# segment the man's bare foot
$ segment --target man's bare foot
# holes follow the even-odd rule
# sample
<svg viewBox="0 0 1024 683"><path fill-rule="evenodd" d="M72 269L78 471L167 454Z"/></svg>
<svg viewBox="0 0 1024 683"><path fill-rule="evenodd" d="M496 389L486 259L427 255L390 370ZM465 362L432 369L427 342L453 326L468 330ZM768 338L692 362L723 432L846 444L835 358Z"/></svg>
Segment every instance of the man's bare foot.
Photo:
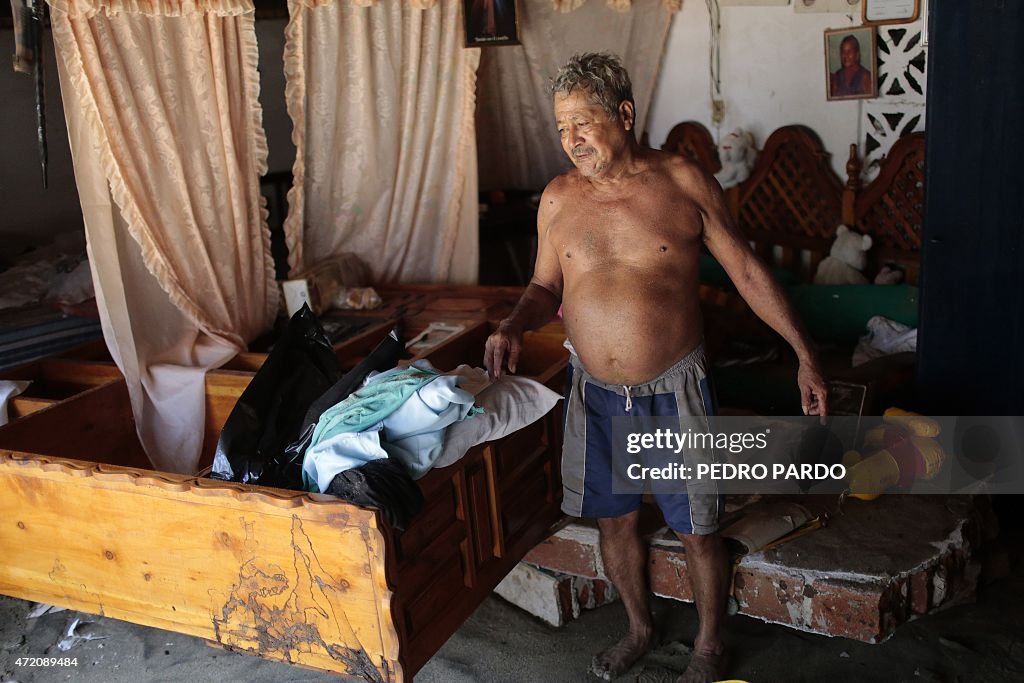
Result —
<svg viewBox="0 0 1024 683"><path fill-rule="evenodd" d="M630 633L593 658L590 669L591 673L600 678L610 681L615 679L624 674L641 657L649 650L653 643L653 634L637 635Z"/></svg>
<svg viewBox="0 0 1024 683"><path fill-rule="evenodd" d="M686 670L676 683L713 683L724 679L726 675L727 662L724 650L719 651L709 650L694 650Z"/></svg>

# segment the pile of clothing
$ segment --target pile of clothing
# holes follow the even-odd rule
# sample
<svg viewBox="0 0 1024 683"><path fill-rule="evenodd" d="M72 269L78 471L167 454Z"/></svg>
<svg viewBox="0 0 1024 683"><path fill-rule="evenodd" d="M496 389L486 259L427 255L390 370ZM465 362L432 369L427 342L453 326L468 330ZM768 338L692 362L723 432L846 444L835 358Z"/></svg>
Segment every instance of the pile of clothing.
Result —
<svg viewBox="0 0 1024 683"><path fill-rule="evenodd" d="M416 481L436 465L450 465L475 444L500 437L541 417L553 407L560 396L531 380L513 377L492 385L485 370L462 365L450 372L441 372L424 359L400 368L397 361L405 354L401 328L394 329L362 362L345 374L340 371L334 351L311 311L306 307L297 312L236 405L222 431L210 476L218 479L331 494L362 506L379 508L388 524L403 530L424 503ZM466 422L475 422L447 439L450 430Z"/></svg>
<svg viewBox="0 0 1024 683"><path fill-rule="evenodd" d="M415 479L425 475L440 454L445 428L483 410L474 404L474 395L488 385L486 372L461 365L454 373L440 374L427 360L419 360L410 366L393 368L383 373L371 372L361 388L323 413L319 418L306 451L303 466L304 485L307 490L317 492L325 491L338 473L378 459L392 458L402 463Z"/></svg>

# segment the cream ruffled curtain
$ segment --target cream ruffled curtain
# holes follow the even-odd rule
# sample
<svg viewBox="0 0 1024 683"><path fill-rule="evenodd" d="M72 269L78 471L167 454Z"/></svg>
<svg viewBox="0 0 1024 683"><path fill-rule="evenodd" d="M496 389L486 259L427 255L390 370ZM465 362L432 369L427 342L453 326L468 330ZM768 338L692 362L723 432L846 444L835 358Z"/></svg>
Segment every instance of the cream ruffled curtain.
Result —
<svg viewBox="0 0 1024 683"><path fill-rule="evenodd" d="M503 189L542 189L552 178L572 167L561 148L554 121L550 82L560 66L575 53L605 51L619 55L630 74L637 107L637 126L638 136L644 129L673 13L680 4L658 0L638 0L619 2L553 0L518 0L521 46L487 49L482 56L478 76L477 142L480 186L482 190Z"/></svg>
<svg viewBox="0 0 1024 683"><path fill-rule="evenodd" d="M479 50L463 48L461 0L378 0L290 0L285 52L286 95L297 153L285 231L293 273L343 252L353 252L369 263L377 281L475 283L477 275L477 193L474 127L474 92Z"/></svg>
<svg viewBox="0 0 1024 683"><path fill-rule="evenodd" d="M274 322L278 300L258 178L266 171L267 150L261 122L253 9L250 0L51 0L53 33L58 56L62 94L105 339L128 384L140 439L157 469L187 473L196 469L204 431L204 372L223 363Z"/></svg>

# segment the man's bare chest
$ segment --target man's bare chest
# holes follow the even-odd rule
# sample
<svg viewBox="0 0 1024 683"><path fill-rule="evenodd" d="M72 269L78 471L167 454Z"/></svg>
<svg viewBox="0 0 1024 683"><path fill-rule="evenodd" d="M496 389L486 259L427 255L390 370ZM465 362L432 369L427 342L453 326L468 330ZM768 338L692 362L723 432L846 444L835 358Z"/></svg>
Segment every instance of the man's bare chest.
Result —
<svg viewBox="0 0 1024 683"><path fill-rule="evenodd" d="M690 248L700 239L703 225L701 215L694 205L683 197L642 197L624 198L618 201L577 201L559 211L551 222L548 238L564 265L568 266L573 259L579 266L589 262L641 258L647 255L662 255Z"/></svg>

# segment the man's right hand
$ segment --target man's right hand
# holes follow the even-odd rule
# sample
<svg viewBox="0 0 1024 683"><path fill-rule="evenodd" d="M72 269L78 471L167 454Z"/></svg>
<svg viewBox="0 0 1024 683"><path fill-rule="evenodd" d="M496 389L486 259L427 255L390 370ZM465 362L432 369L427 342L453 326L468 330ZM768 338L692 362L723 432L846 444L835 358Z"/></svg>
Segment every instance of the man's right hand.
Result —
<svg viewBox="0 0 1024 683"><path fill-rule="evenodd" d="M488 337L485 347L484 364L492 381L500 378L507 367L509 374L515 374L518 360L522 345L523 332L520 327L505 320L498 325L497 330Z"/></svg>

